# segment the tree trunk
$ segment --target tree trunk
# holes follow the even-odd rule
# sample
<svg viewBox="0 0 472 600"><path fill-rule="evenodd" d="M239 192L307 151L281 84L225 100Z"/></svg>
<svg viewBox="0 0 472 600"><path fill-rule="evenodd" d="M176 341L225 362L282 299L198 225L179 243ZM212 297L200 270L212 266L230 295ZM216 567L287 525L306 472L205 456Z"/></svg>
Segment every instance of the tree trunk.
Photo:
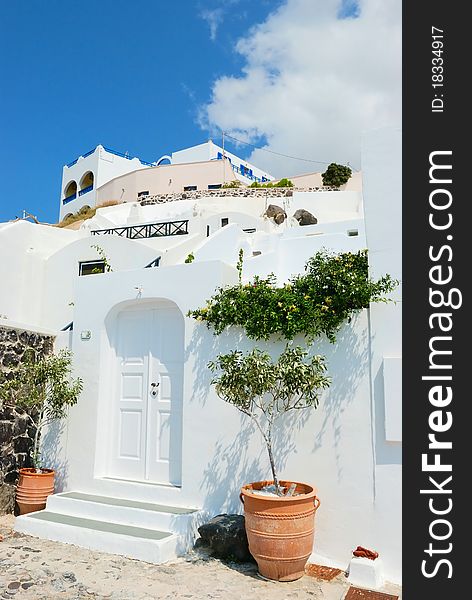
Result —
<svg viewBox="0 0 472 600"><path fill-rule="evenodd" d="M267 448L274 484L278 495L282 495L277 474L276 472L275 463L272 451L272 436L271 436L273 421L269 419L269 422L267 434L265 433L256 416L251 412L244 413L247 414L252 418L260 432L263 438Z"/></svg>
<svg viewBox="0 0 472 600"><path fill-rule="evenodd" d="M272 431L273 421L272 416L268 419L267 435L263 433L267 448L275 487L277 495L282 495L279 483L278 476L276 472L275 463L272 450Z"/></svg>
<svg viewBox="0 0 472 600"><path fill-rule="evenodd" d="M272 446L271 440L270 438L266 438L265 440L269 456L270 464L274 482L275 488L276 486L276 491L278 495L282 495L277 474L276 472L274 458L273 459Z"/></svg>
<svg viewBox="0 0 472 600"><path fill-rule="evenodd" d="M32 461L33 459L33 465L38 473L42 471L39 465L39 449L40 435L43 423L43 410L40 414L38 421L36 425L36 430L34 439L33 452Z"/></svg>

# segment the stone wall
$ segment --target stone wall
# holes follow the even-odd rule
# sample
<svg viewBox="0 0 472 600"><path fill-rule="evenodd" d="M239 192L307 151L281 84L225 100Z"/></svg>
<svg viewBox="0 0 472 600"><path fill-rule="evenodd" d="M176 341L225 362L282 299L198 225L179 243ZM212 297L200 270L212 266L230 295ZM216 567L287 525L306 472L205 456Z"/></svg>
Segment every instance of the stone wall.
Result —
<svg viewBox="0 0 472 600"><path fill-rule="evenodd" d="M293 196L293 193L298 191L307 192L316 192L339 191L339 188L327 187L301 188L294 187L286 188L279 188L275 187L267 188L250 188L245 186L238 188L224 188L216 190L196 190L184 192L142 196L138 197L137 200L142 206L189 199L197 199L209 197L248 197L277 198L288 197Z"/></svg>
<svg viewBox="0 0 472 600"><path fill-rule="evenodd" d="M23 410L10 405L7 400L0 398L0 514L13 512L14 504L15 488L18 476L18 469L31 466L30 459L30 451L32 447L35 429L28 414ZM12 328L0 325L0 381L11 378L17 365L22 361L24 355L27 350L34 350L37 354L44 355L52 352L54 337L34 332Z"/></svg>

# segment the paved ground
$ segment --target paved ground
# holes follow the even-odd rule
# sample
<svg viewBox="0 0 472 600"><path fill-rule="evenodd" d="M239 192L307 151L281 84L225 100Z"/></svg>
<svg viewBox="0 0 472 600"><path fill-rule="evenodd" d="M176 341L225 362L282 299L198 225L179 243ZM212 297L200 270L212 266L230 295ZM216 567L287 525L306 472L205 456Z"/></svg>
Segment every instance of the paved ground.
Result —
<svg viewBox="0 0 472 600"><path fill-rule="evenodd" d="M239 564L217 560L200 551L171 563L156 565L18 534L12 531L14 519L11 515L0 518L0 599L69 600L92 599L135 600L179 600L183 599L262 600L308 599L313 600L343 600L349 586L343 573L330 582L322 581L308 575L295 582L281 583L263 581L257 575L255 566L251 564ZM393 593L400 591L391 585L384 590Z"/></svg>

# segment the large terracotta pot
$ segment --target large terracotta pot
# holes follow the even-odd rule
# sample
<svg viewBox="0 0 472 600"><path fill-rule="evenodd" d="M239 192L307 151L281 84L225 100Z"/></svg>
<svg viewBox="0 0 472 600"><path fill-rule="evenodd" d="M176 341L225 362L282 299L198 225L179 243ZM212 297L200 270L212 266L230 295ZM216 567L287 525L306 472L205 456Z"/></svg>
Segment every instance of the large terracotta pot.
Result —
<svg viewBox="0 0 472 600"><path fill-rule="evenodd" d="M19 470L19 478L16 495L16 501L18 505L20 514L25 514L44 509L46 505L46 500L48 496L54 492L54 478L55 472L51 469L42 469L38 474L34 468L23 468Z"/></svg>
<svg viewBox="0 0 472 600"><path fill-rule="evenodd" d="M314 517L320 502L316 495L316 490L308 484L296 483L295 491L299 495L286 497L266 496L254 494L251 490L259 490L267 485L273 484L272 480L251 483L243 487L240 496L244 505L245 523L250 552L257 562L260 575L268 579L279 581L293 581L303 576L305 565L313 549L314 535ZM281 481L282 486L288 487L293 482Z"/></svg>

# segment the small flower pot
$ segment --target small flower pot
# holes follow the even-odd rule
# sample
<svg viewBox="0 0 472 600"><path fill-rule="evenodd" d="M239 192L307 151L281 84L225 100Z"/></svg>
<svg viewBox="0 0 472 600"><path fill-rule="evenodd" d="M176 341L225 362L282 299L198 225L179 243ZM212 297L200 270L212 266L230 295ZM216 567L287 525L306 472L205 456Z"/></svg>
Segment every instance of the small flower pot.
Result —
<svg viewBox="0 0 472 600"><path fill-rule="evenodd" d="M314 537L314 515L320 504L315 488L303 483L296 483L295 496L271 496L254 494L251 490L259 490L274 483L271 481L262 481L249 484L242 488L240 498L244 505L245 523L250 551L258 564L259 574L264 578L277 581L291 581L301 578L304 574L305 565L313 549ZM292 482L281 481L280 485L288 488Z"/></svg>
<svg viewBox="0 0 472 600"><path fill-rule="evenodd" d="M44 509L46 505L47 497L54 492L54 478L55 472L51 469L41 469L39 473L33 468L23 468L19 470L19 478L16 495L16 499L19 509L19 514L26 514Z"/></svg>

